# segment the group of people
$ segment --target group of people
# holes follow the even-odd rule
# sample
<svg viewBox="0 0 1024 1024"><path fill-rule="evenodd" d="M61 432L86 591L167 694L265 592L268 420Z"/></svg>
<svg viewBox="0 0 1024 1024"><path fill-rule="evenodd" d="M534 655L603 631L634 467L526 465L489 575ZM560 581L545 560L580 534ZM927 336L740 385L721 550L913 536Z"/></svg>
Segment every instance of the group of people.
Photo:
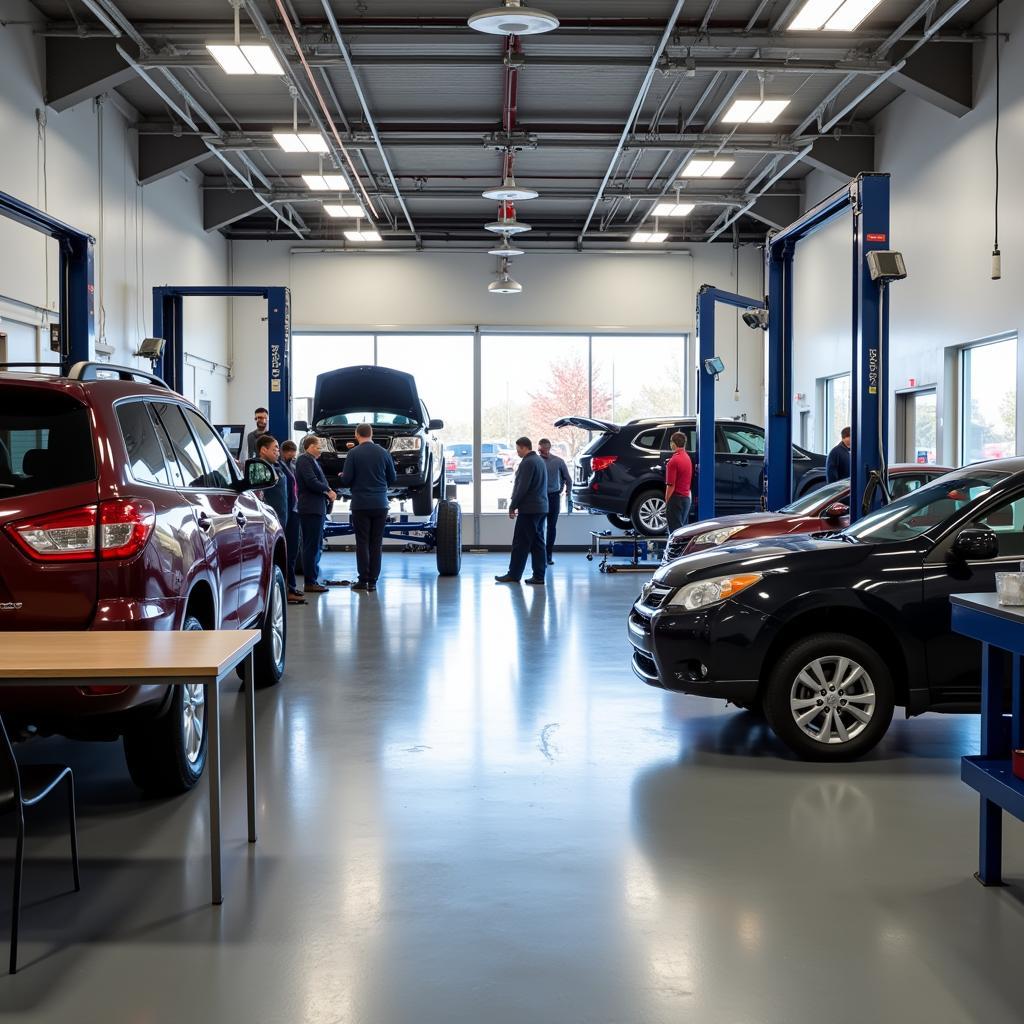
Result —
<svg viewBox="0 0 1024 1024"><path fill-rule="evenodd" d="M255 411L256 430L250 432L246 441L248 457L262 459L279 469L275 483L262 491L264 501L273 508L284 530L286 543L288 603L305 604L305 595L326 592L328 588L321 583L320 567L324 538L324 528L330 507L337 498L320 465L321 443L317 435L308 435L301 440L302 453L298 455L298 446L290 440L281 443L266 431L270 414L261 407ZM352 590L375 591L380 573L384 531L389 505L388 490L397 480L396 468L389 452L372 442L373 434L370 424L360 424L356 430L356 445L347 455L340 485L351 493L350 512L355 535L358 578L353 584ZM297 588L296 561L301 546L304 589Z"/></svg>

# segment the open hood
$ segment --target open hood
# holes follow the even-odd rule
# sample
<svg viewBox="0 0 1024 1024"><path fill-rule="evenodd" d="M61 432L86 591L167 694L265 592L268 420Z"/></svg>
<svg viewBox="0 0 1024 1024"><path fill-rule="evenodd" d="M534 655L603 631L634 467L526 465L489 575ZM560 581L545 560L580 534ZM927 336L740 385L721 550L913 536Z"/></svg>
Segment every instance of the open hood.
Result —
<svg viewBox="0 0 1024 1024"><path fill-rule="evenodd" d="M317 375L312 415L314 425L328 416L354 412L388 412L402 415L418 423L422 422L423 413L413 376L403 371L377 366L360 365L340 369Z"/></svg>
<svg viewBox="0 0 1024 1024"><path fill-rule="evenodd" d="M574 427L588 431L614 434L618 433L620 429L618 425L609 422L582 416L570 416L558 419L554 423L554 427Z"/></svg>

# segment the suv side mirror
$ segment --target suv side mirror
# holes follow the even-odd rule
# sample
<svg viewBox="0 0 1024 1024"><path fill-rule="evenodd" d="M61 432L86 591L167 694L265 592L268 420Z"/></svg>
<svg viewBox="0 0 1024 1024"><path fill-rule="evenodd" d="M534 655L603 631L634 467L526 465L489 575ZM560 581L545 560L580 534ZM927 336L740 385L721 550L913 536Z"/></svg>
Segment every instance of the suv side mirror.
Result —
<svg viewBox="0 0 1024 1024"><path fill-rule="evenodd" d="M298 420L293 423L293 429L304 432L308 432L309 428L308 422L304 420Z"/></svg>
<svg viewBox="0 0 1024 1024"><path fill-rule="evenodd" d="M246 461L244 468L244 481L240 490L248 490L268 488L274 485L277 479L276 472L271 464L260 458L251 458Z"/></svg>
<svg viewBox="0 0 1024 1024"><path fill-rule="evenodd" d="M428 431L436 431L444 429L444 421L439 419L430 419L427 427Z"/></svg>
<svg viewBox="0 0 1024 1024"><path fill-rule="evenodd" d="M827 506L821 514L821 518L828 519L833 519L845 517L849 514L850 510L849 506L841 502L834 502Z"/></svg>
<svg viewBox="0 0 1024 1024"><path fill-rule="evenodd" d="M955 555L964 560L988 560L996 557L999 553L999 543L997 534L987 529L964 529L959 532L954 541L952 550Z"/></svg>

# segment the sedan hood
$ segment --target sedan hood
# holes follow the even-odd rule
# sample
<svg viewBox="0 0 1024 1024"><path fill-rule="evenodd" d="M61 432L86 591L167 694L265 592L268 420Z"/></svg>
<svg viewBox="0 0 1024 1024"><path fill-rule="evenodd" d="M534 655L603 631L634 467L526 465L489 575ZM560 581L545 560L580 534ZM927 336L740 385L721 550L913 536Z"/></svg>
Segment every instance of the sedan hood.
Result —
<svg viewBox="0 0 1024 1024"><path fill-rule="evenodd" d="M745 527L785 520L790 517L778 512L764 512L762 513L749 513L718 517L711 519L689 524L676 530L672 533L672 539L691 539L702 534L736 526Z"/></svg>
<svg viewBox="0 0 1024 1024"><path fill-rule="evenodd" d="M329 416L359 411L396 413L418 423L422 422L421 405L413 376L402 371L378 366L359 365L340 369L317 375L313 407L313 423Z"/></svg>
<svg viewBox="0 0 1024 1024"><path fill-rule="evenodd" d="M796 570L809 558L819 559L818 564L851 565L863 559L873 546L836 539L815 539L806 535L782 538L768 538L717 547L687 555L660 568L653 578L663 585L676 587L693 580L724 575L730 572L745 572L779 570Z"/></svg>

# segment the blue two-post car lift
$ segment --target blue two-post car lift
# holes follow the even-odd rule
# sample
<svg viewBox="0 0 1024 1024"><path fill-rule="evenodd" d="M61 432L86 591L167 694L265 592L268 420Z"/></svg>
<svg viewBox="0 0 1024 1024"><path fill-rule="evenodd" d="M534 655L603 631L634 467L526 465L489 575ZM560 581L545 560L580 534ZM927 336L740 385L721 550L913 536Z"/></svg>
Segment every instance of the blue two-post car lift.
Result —
<svg viewBox="0 0 1024 1024"><path fill-rule="evenodd" d="M704 285L699 292L697 318L699 341L698 465L700 469L698 518L714 516L714 376L704 370L704 360L714 357L714 312L716 303L753 308L767 308L766 369L766 508L776 511L792 500L793 473L792 434L794 259L798 243L848 211L852 216L852 262L851 491L850 516L853 521L863 513L861 497L872 493L876 501L883 495L888 457L888 402L887 389L889 321L887 280L873 280L867 254L889 249L890 180L887 174L864 173L815 206L788 227L768 234L765 250L767 295L765 303Z"/></svg>
<svg viewBox="0 0 1024 1024"><path fill-rule="evenodd" d="M184 298L189 297L261 297L267 299L267 347L269 432L281 440L290 437L291 369L291 305L289 288L273 286L166 286L154 288L153 319L153 334L166 340L164 352L154 371L175 390L181 392L184 384ZM385 525L385 538L403 540L409 545L435 552L439 575L457 575L461 567L461 510L457 502L443 498L435 504L428 520L420 522L403 513ZM328 521L324 531L327 538L353 535L352 523L336 523Z"/></svg>

